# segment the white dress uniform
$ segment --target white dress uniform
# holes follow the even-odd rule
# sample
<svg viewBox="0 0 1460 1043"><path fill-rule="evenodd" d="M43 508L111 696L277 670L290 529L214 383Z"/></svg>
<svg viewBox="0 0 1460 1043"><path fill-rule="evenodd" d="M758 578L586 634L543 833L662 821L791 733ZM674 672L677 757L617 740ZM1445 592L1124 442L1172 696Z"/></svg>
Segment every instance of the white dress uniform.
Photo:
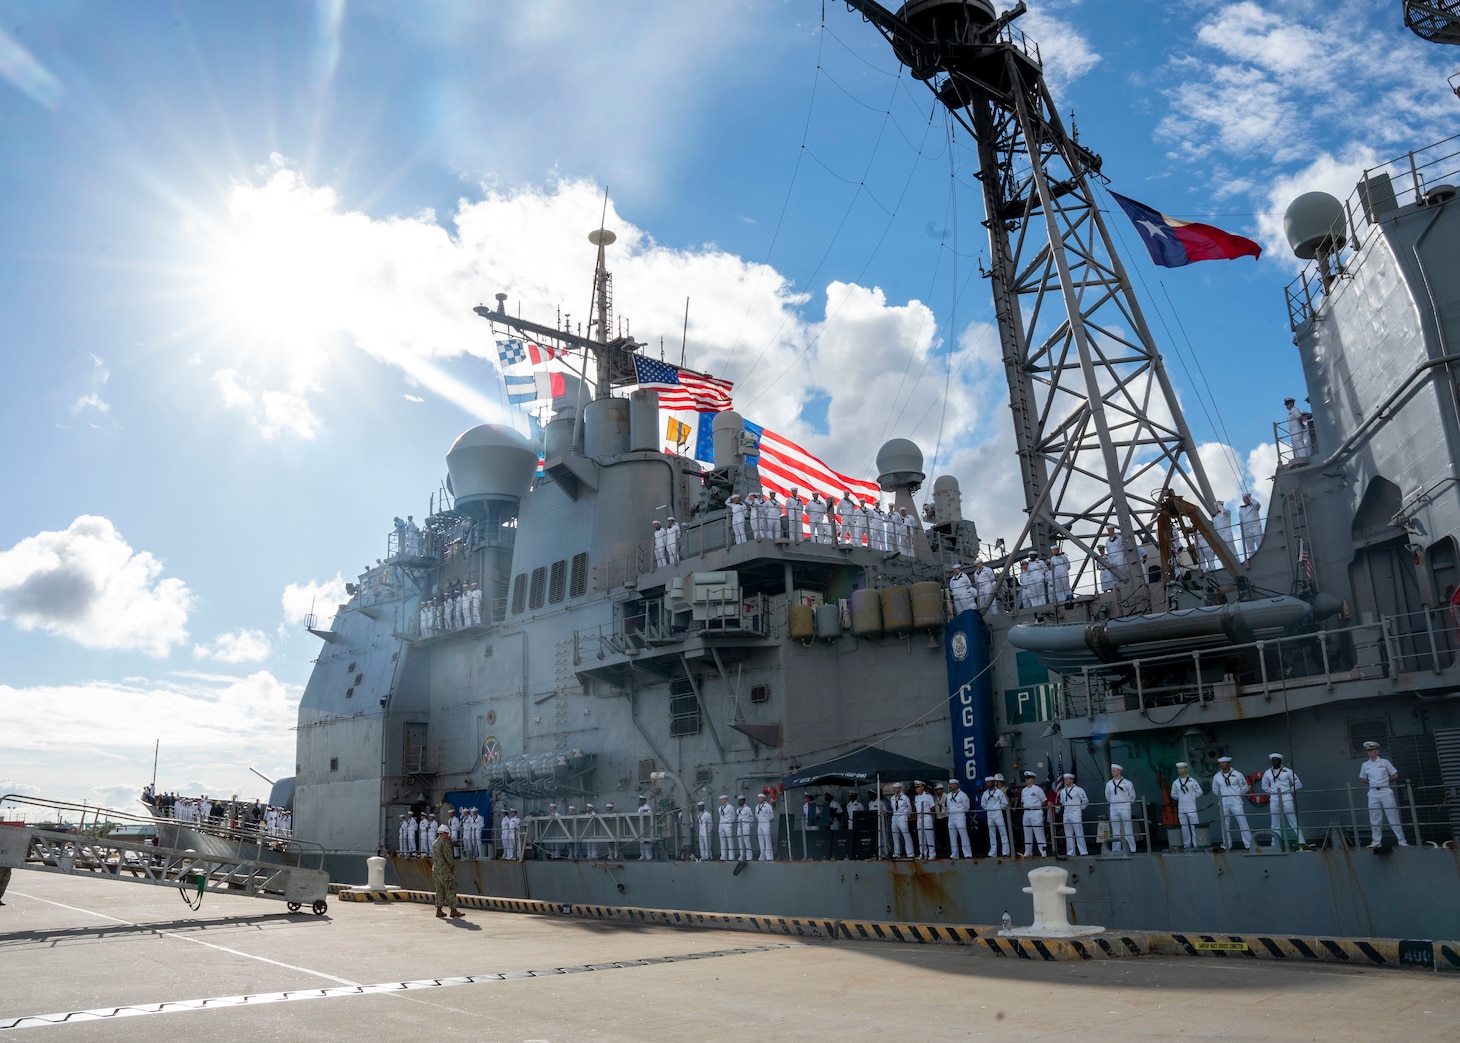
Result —
<svg viewBox="0 0 1460 1043"><path fill-rule="evenodd" d="M728 798L722 797L718 807L718 832L720 851L720 860L732 860L735 856L735 842L736 808L728 803Z"/></svg>
<svg viewBox="0 0 1460 1043"><path fill-rule="evenodd" d="M708 861L712 859L710 838L712 823L712 816L701 801L697 806L696 822L699 845L699 856L701 861Z"/></svg>
<svg viewBox="0 0 1460 1043"><path fill-rule="evenodd" d="M997 577L994 571L986 565L980 563L974 568L973 579L976 591L977 605L983 613L991 615L999 614L1000 610L996 594L997 590Z"/></svg>
<svg viewBox="0 0 1460 1043"><path fill-rule="evenodd" d="M670 517L664 529L665 537L665 547L668 564L675 565L679 563L681 556L683 531L675 519Z"/></svg>
<svg viewBox="0 0 1460 1043"><path fill-rule="evenodd" d="M947 801L948 822L951 858L956 859L960 857L973 858L972 845L967 826L967 816L971 809L971 804L968 794L960 788L953 789L958 780L950 780L950 790Z"/></svg>
<svg viewBox="0 0 1460 1043"><path fill-rule="evenodd" d="M1086 791L1071 779L1068 784L1058 791L1058 799L1063 811L1063 830L1065 835L1067 856L1088 855L1087 846L1083 828L1083 811L1090 804Z"/></svg>
<svg viewBox="0 0 1460 1043"><path fill-rule="evenodd" d="M654 566L660 568L668 565L667 554L666 532L657 520L652 526L652 543Z"/></svg>
<svg viewBox="0 0 1460 1043"><path fill-rule="evenodd" d="M1239 772L1232 770L1229 764L1213 776L1211 789L1213 794L1220 798L1221 805L1224 848L1230 850L1232 846L1230 826L1234 819L1237 824L1244 847L1250 851L1253 843L1253 835L1246 818L1243 797L1250 789L1247 779Z"/></svg>
<svg viewBox="0 0 1460 1043"><path fill-rule="evenodd" d="M996 856L1000 854L1007 857L1011 854L1011 844L1006 813L1009 806L1008 797L1002 787L992 785L992 780L986 780L987 787L980 798L980 805L987 814L987 820L990 842L989 856Z"/></svg>
<svg viewBox="0 0 1460 1043"><path fill-rule="evenodd" d="M1020 804L1023 809L1024 857L1031 857L1037 844L1039 856L1047 856L1047 846L1044 827L1044 807L1047 801L1046 793L1034 779L1030 779L1020 791Z"/></svg>
<svg viewBox="0 0 1460 1043"><path fill-rule="evenodd" d="M1053 582L1054 599L1058 603L1062 603L1072 597L1072 589L1070 583L1070 561L1068 556L1061 550L1050 557L1049 566Z"/></svg>
<svg viewBox="0 0 1460 1043"><path fill-rule="evenodd" d="M865 502L858 505L853 516L852 541L854 545L871 547L870 538L873 519L872 512Z"/></svg>
<svg viewBox="0 0 1460 1043"><path fill-rule="evenodd" d="M431 613L429 604L422 604L419 611L419 618L420 632L423 637L432 633L431 618Z"/></svg>
<svg viewBox="0 0 1460 1043"><path fill-rule="evenodd" d="M1132 853L1136 852L1136 843L1132 820L1132 805L1137 796L1131 782L1123 777L1119 779L1112 778L1106 783L1105 794L1109 807L1112 840L1124 840L1124 850Z"/></svg>
<svg viewBox="0 0 1460 1043"><path fill-rule="evenodd" d="M837 524L836 541L839 545L851 542L852 520L856 510L856 505L850 498L844 497L838 501L835 507L835 512Z"/></svg>
<svg viewBox="0 0 1460 1043"><path fill-rule="evenodd" d="M1239 507L1239 521L1245 557L1249 557L1256 552L1261 542L1262 534L1261 503L1253 497Z"/></svg>
<svg viewBox="0 0 1460 1043"><path fill-rule="evenodd" d="M903 507L897 514L897 525L898 549L900 553L906 556L911 556L914 552L914 531L920 528L918 520Z"/></svg>
<svg viewBox="0 0 1460 1043"><path fill-rule="evenodd" d="M1129 567L1133 564L1134 557L1123 536L1118 533L1112 533L1107 536L1105 547L1105 556L1109 564L1110 586L1105 586L1105 577L1102 575L1102 588L1109 590L1124 575L1128 574Z"/></svg>
<svg viewBox="0 0 1460 1043"><path fill-rule="evenodd" d="M936 845L934 825L935 798L924 789L923 793L915 795L914 804L917 815L917 835L919 858L926 860L936 859Z"/></svg>
<svg viewBox="0 0 1460 1043"><path fill-rule="evenodd" d="M456 857L460 857L462 834L462 823L461 819L454 811L447 823L449 830L449 834L453 847L453 852Z"/></svg>
<svg viewBox="0 0 1460 1043"><path fill-rule="evenodd" d="M890 802L892 837L892 857L914 857L913 840L909 827L909 819L913 809L911 801L901 789L896 789Z"/></svg>
<svg viewBox="0 0 1460 1043"><path fill-rule="evenodd" d="M973 581L963 571L959 570L954 572L949 581L949 588L955 614L976 607L977 599Z"/></svg>
<svg viewBox="0 0 1460 1043"><path fill-rule="evenodd" d="M1288 427L1293 459L1298 460L1309 458L1311 452L1306 418L1304 413L1294 405L1288 407Z"/></svg>
<svg viewBox="0 0 1460 1043"><path fill-rule="evenodd" d="M761 795L754 810L757 828L757 840L759 847L761 860L774 860L774 848L773 827L776 813L774 808L765 796Z"/></svg>
<svg viewBox="0 0 1460 1043"><path fill-rule="evenodd" d="M413 853L415 837L414 823L407 815L401 815L398 830L398 855L408 855Z"/></svg>
<svg viewBox="0 0 1460 1043"><path fill-rule="evenodd" d="M746 541L747 537L746 533L747 507L738 497L733 499L728 503L729 521L731 531L732 545L737 545Z"/></svg>
<svg viewBox="0 0 1460 1043"><path fill-rule="evenodd" d="M1400 846L1409 846L1401 824L1394 787L1398 774L1391 762L1381 756L1362 762L1358 776L1367 784L1371 840L1370 847L1379 847L1382 837L1381 817L1386 819ZM1378 749L1376 745L1369 749Z"/></svg>
<svg viewBox="0 0 1460 1043"><path fill-rule="evenodd" d="M813 542L821 544L830 544L832 540L831 527L827 517L828 507L827 503L821 499L819 493L814 493L811 500L807 502L806 509Z"/></svg>
<svg viewBox="0 0 1460 1043"><path fill-rule="evenodd" d="M755 820L754 809L744 802L744 797L738 799L740 803L735 810L737 827L738 842L738 858L747 861L755 858L752 849L752 833Z"/></svg>
<svg viewBox="0 0 1460 1043"><path fill-rule="evenodd" d="M472 583L470 593L471 623L478 626L481 622L481 612L483 597L483 593L478 583Z"/></svg>
<svg viewBox="0 0 1460 1043"><path fill-rule="evenodd" d="M1295 806L1295 792L1303 787L1301 781L1292 768L1281 766L1275 769L1270 768L1263 773L1260 783L1262 790L1270 796L1271 829L1275 832L1281 832L1285 824L1295 834L1299 845L1306 844L1298 822Z"/></svg>
<svg viewBox="0 0 1460 1043"><path fill-rule="evenodd" d="M639 857L641 861L652 861L654 857L653 813L646 800L641 800L635 812L638 817L639 847Z"/></svg>
<svg viewBox="0 0 1460 1043"><path fill-rule="evenodd" d="M476 816L475 809L468 808L466 812L460 819L460 840L461 858L466 859L474 859L479 857L476 842L479 836L476 825Z"/></svg>
<svg viewBox="0 0 1460 1043"><path fill-rule="evenodd" d="M803 528L804 524L803 516L805 509L805 503L794 489L785 502L789 540L794 544L802 542L804 538Z"/></svg>
<svg viewBox="0 0 1460 1043"><path fill-rule="evenodd" d="M1180 775L1172 781L1171 796L1176 803L1184 848L1196 848L1195 830L1198 824L1197 800L1204 792L1198 781L1188 775Z"/></svg>

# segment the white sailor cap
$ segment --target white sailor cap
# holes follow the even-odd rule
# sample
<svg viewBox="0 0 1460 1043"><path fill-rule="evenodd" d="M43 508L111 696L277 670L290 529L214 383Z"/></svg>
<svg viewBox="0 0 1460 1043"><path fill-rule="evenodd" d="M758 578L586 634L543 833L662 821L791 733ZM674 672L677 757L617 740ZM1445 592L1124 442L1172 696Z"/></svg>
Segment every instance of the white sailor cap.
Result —
<svg viewBox="0 0 1460 1043"><path fill-rule="evenodd" d="M1027 770L1023 772L1023 777L1032 779L1037 777L1033 771L1027 771Z"/></svg>
<svg viewBox="0 0 1460 1043"><path fill-rule="evenodd" d="M955 778L951 778L947 781L949 785L955 785L959 784L959 780Z"/></svg>
<svg viewBox="0 0 1460 1043"><path fill-rule="evenodd" d="M1114 763L1113 762L1110 766L1112 771L1118 770L1123 771L1122 765Z"/></svg>
<svg viewBox="0 0 1460 1043"><path fill-rule="evenodd" d="M1363 742L1363 749L1380 749L1380 743L1372 740Z"/></svg>
<svg viewBox="0 0 1460 1043"><path fill-rule="evenodd" d="M1181 762L1176 762L1175 767L1180 768L1185 767L1189 767L1189 763L1183 761Z"/></svg>
<svg viewBox="0 0 1460 1043"><path fill-rule="evenodd" d="M1283 759L1283 755L1279 753L1274 752L1269 754L1269 759Z"/></svg>
<svg viewBox="0 0 1460 1043"><path fill-rule="evenodd" d="M697 801L696 806L700 807L704 807L706 802L702 801Z"/></svg>
<svg viewBox="0 0 1460 1043"><path fill-rule="evenodd" d="M729 799L727 795L723 794L721 794L718 799L723 800L727 800Z"/></svg>
<svg viewBox="0 0 1460 1043"><path fill-rule="evenodd" d="M995 781L996 777L997 776L992 775L984 777L984 781L987 782Z"/></svg>
<svg viewBox="0 0 1460 1043"><path fill-rule="evenodd" d="M900 789L904 788L903 783L899 782L895 782L893 785L894 789Z"/></svg>
<svg viewBox="0 0 1460 1043"><path fill-rule="evenodd" d="M585 805L585 809L594 809L594 804L588 801Z"/></svg>
<svg viewBox="0 0 1460 1043"><path fill-rule="evenodd" d="M745 802L747 798L743 795L737 795L737 800L740 802Z"/></svg>
<svg viewBox="0 0 1460 1043"><path fill-rule="evenodd" d="M408 816L404 813L403 813L398 816L402 819L404 819Z"/></svg>
<svg viewBox="0 0 1460 1043"><path fill-rule="evenodd" d="M641 794L636 798L641 801L646 801L648 798L644 795Z"/></svg>
<svg viewBox="0 0 1460 1043"><path fill-rule="evenodd" d="M1001 782L1006 780L1002 773L996 773L993 777L995 781Z"/></svg>
<svg viewBox="0 0 1460 1043"><path fill-rule="evenodd" d="M1062 778L1069 779L1073 781L1075 779L1075 775L1067 772L1062 774Z"/></svg>
<svg viewBox="0 0 1460 1043"><path fill-rule="evenodd" d="M762 801L767 799L767 795L764 793L759 793L758 796L758 800L762 800Z"/></svg>
<svg viewBox="0 0 1460 1043"><path fill-rule="evenodd" d="M1232 762L1232 756L1221 756L1217 759L1219 763L1228 763Z"/></svg>
<svg viewBox="0 0 1460 1043"><path fill-rule="evenodd" d="M666 521L673 522L677 519L673 516L669 516Z"/></svg>

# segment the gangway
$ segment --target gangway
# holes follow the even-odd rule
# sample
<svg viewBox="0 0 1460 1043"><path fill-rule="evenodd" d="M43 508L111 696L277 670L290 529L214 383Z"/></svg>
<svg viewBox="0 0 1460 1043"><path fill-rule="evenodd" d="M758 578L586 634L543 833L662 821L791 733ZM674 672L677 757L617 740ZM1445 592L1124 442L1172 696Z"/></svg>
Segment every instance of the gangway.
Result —
<svg viewBox="0 0 1460 1043"><path fill-rule="evenodd" d="M316 916L327 912L328 875L323 868L324 851L319 845L288 838L264 836L258 831L221 828L114 811L10 793L0 799L0 807L19 809L31 822L0 824L0 867L93 876L99 879L178 888L191 908L198 908L206 892L284 901L291 913L308 904ZM121 836L99 835L118 826L130 827ZM140 836L138 827L153 827L155 838ZM87 816L96 816L95 826L85 826Z"/></svg>

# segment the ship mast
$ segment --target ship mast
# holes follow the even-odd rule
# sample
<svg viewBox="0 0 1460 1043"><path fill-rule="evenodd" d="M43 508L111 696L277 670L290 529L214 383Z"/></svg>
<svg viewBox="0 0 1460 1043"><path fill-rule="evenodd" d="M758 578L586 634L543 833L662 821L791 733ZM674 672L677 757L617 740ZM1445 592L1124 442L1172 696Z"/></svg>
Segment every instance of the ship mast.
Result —
<svg viewBox="0 0 1460 1043"><path fill-rule="evenodd" d="M889 40L898 59L923 80L976 142L991 257L988 273L999 331L1029 523L1013 553L1030 546L1046 555L1055 539L1067 539L1091 557L1080 563L1081 574L1095 566L1107 525L1114 525L1131 547L1152 534L1163 490L1174 489L1210 509L1215 500L1163 363L1089 185L1102 161L1066 131L1043 75L1038 46L1011 25L1027 8L1022 1L998 17L990 0L910 0L895 15L873 0L845 0Z"/></svg>

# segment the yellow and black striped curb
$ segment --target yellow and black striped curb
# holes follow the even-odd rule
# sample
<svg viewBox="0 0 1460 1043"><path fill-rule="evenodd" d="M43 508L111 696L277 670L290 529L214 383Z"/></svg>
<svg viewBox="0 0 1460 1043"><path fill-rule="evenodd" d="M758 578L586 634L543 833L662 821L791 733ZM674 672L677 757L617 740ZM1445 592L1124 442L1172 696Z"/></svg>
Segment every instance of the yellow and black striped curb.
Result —
<svg viewBox="0 0 1460 1043"><path fill-rule="evenodd" d="M977 954L1035 961L1078 961L1150 955L1348 964L1352 966L1422 969L1460 974L1460 941L1335 938L1259 935L1226 935L1141 931L1110 931L1084 938L1027 938L999 936L997 927L985 926L728 914L462 895L457 899L461 906L500 912L540 914L669 927L718 929L842 941L863 941L961 946ZM434 892L403 890L373 892L345 890L338 895L342 900L434 903Z"/></svg>

